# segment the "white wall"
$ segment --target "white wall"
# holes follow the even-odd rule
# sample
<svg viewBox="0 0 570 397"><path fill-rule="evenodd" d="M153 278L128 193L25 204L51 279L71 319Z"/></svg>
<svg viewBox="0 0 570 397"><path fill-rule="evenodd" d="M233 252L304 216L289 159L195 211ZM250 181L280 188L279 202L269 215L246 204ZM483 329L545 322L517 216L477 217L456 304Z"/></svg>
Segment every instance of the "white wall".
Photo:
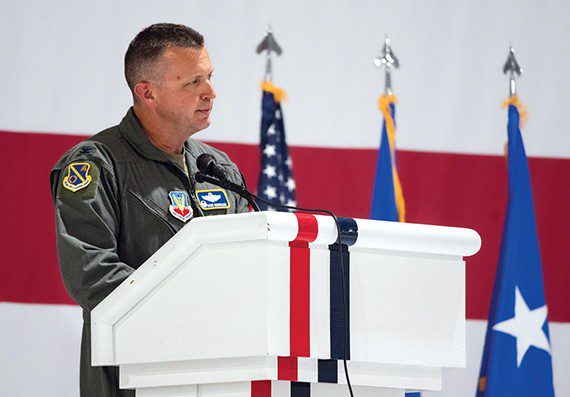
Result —
<svg viewBox="0 0 570 397"><path fill-rule="evenodd" d="M323 1L148 1L1 1L0 40L1 65L0 129L90 134L120 121L131 99L122 75L122 58L130 40L143 27L158 21L180 22L195 27L205 35L215 68L215 82L218 93L211 128L199 136L213 141L257 142L259 119L259 83L263 75L264 59L253 51L263 35L265 24L270 21L285 54L275 62L275 82L286 89L290 98L285 107L289 144L343 147L374 147L378 146L380 117L375 101L383 86L383 74L371 65L382 44L385 33L389 33L402 67L392 78L398 98L399 147L404 149L499 154L505 140L505 113L499 106L507 94L507 79L502 74L508 43L512 40L525 73L519 83L521 97L528 106L530 115L525 133L527 152L533 156L570 157L570 136L565 122L570 106L565 97L570 85L566 71L570 69L570 3L563 0L539 1Z"/></svg>

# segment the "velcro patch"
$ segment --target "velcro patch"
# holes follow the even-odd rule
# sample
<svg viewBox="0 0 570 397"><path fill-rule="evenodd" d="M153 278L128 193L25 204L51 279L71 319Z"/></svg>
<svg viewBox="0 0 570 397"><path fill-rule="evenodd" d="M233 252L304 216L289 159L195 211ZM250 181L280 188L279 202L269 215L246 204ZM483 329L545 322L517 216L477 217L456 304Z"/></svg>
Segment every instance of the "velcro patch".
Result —
<svg viewBox="0 0 570 397"><path fill-rule="evenodd" d="M213 189L209 190L197 190L196 193L200 207L204 210L226 209L230 208L229 200L226 192L222 189Z"/></svg>
<svg viewBox="0 0 570 397"><path fill-rule="evenodd" d="M188 194L184 191L170 191L169 193L170 203L169 210L172 215L176 218L184 222L186 222L193 217L193 210L189 201Z"/></svg>
<svg viewBox="0 0 570 397"><path fill-rule="evenodd" d="M98 167L91 161L78 161L69 164L63 172L61 180L61 185L58 191L58 197L61 197L64 193L70 197L73 196L80 196L86 198L91 198L95 197L100 171Z"/></svg>
<svg viewBox="0 0 570 397"><path fill-rule="evenodd" d="M67 175L63 179L62 183L63 187L73 192L75 192L88 186L92 180L92 176L88 174L91 167L90 163L84 162L74 162L67 167Z"/></svg>

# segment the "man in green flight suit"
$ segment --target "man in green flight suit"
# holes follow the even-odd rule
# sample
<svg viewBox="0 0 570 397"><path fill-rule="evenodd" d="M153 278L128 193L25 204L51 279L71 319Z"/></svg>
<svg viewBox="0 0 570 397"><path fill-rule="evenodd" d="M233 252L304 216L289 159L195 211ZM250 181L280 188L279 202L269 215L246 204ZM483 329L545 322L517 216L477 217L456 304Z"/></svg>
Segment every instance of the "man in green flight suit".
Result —
<svg viewBox="0 0 570 397"><path fill-rule="evenodd" d="M119 390L118 368L114 367L91 367L90 311L96 306L193 217L218 214L248 212L247 202L239 196L212 185L195 182L196 158L203 153L210 153L226 169L230 180L243 186L243 178L236 166L224 153L190 138L195 133L208 127L215 93L212 84L212 65L201 34L186 26L171 24L155 24L141 31L130 44L125 56L125 76L135 101L120 124L100 132L68 151L53 168L50 177L56 214L57 244L61 272L67 291L83 309L84 322L81 347L80 392L82 397L134 396L134 391ZM219 198L215 205L206 200L212 197Z"/></svg>

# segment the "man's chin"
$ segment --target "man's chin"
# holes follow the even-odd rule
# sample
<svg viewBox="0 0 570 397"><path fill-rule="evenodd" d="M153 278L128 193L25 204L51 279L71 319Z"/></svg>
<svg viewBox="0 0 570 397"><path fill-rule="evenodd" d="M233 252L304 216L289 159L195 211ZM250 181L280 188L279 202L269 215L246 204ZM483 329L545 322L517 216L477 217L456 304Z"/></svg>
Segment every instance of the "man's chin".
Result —
<svg viewBox="0 0 570 397"><path fill-rule="evenodd" d="M194 125L187 130L192 131L191 135L195 135L194 134L206 129L210 126L210 121L208 120L203 122L202 122Z"/></svg>
<svg viewBox="0 0 570 397"><path fill-rule="evenodd" d="M209 118L207 119L203 122L202 121L200 128L201 126L200 130L202 130L208 128L210 126L210 122Z"/></svg>

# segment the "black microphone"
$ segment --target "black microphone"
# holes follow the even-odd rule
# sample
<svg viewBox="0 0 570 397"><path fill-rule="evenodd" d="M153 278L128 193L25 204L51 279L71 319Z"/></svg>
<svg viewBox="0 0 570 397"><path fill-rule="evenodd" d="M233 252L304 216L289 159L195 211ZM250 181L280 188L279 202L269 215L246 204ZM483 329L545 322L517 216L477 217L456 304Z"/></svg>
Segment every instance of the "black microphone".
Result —
<svg viewBox="0 0 570 397"><path fill-rule="evenodd" d="M202 153L196 160L197 168L203 173L212 176L220 180L220 181L228 179L228 174L224 167L218 164L216 159L211 155L206 153Z"/></svg>

